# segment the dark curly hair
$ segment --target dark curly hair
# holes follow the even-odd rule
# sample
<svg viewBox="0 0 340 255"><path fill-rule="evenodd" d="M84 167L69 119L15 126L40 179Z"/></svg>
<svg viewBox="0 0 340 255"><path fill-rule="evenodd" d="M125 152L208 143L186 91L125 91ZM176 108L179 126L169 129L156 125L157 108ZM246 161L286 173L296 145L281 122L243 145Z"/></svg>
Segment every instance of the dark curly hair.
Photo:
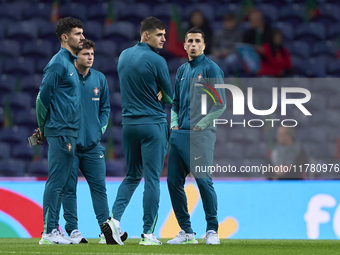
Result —
<svg viewBox="0 0 340 255"><path fill-rule="evenodd" d="M62 41L61 38L62 34L69 34L73 28L83 28L83 26L82 22L78 19L70 17L66 17L57 21L56 28L56 34L60 42Z"/></svg>

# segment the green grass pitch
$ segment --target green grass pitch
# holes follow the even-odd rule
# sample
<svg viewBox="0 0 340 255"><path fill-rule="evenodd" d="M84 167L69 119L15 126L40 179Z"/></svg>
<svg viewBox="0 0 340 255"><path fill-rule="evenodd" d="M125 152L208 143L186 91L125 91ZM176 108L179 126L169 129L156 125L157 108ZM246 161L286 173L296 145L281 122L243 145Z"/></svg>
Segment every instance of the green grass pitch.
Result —
<svg viewBox="0 0 340 255"><path fill-rule="evenodd" d="M285 254L294 255L309 254L340 254L340 241L336 240L248 240L222 239L220 245L207 245L199 239L199 245L167 245L166 242L169 239L160 239L164 244L160 246L142 246L138 245L140 239L128 239L124 246L112 245L98 244L99 239L90 239L88 244L70 245L38 245L39 238L26 239L0 238L0 255L7 254L21 254L56 255L60 254L75 255L101 255L128 254L132 255L147 254L159 255L164 254L220 254L241 255L245 254L249 255L266 254L270 255Z"/></svg>

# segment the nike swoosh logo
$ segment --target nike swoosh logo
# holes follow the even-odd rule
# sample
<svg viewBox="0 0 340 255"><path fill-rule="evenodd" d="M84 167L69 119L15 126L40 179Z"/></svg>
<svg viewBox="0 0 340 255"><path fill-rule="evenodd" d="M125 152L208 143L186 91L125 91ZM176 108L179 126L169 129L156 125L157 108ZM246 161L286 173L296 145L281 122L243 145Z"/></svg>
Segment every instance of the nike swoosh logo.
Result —
<svg viewBox="0 0 340 255"><path fill-rule="evenodd" d="M183 78L181 78L181 80L185 79L185 77Z"/></svg>
<svg viewBox="0 0 340 255"><path fill-rule="evenodd" d="M101 158L102 158L105 156L103 155L98 156Z"/></svg>
<svg viewBox="0 0 340 255"><path fill-rule="evenodd" d="M203 156L198 156L200 157L194 157L194 160L197 160L201 158Z"/></svg>
<svg viewBox="0 0 340 255"><path fill-rule="evenodd" d="M70 76L74 75L73 74L73 73L74 72L70 73Z"/></svg>

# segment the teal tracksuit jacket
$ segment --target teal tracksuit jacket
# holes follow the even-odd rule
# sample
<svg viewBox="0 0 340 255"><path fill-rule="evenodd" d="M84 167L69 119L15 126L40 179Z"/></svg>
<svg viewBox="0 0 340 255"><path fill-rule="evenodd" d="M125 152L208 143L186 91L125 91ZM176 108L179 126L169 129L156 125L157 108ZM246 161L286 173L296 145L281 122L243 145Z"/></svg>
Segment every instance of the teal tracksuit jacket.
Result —
<svg viewBox="0 0 340 255"><path fill-rule="evenodd" d="M222 89L215 89L214 84L223 84L223 71L212 61L203 54L195 59L184 64L178 69L176 77L175 91L173 99L173 106L171 112L171 127L179 126L179 130L173 130L170 139L170 146L168 164L168 171L167 182L173 208L180 227L187 233L193 233L187 206L187 200L184 189L185 179L187 175L191 172L195 178L200 192L205 213L207 224L206 230L213 230L217 232L218 228L217 209L217 197L213 185L211 174L195 172L195 166L208 166L213 164L214 145L216 140L216 128L212 126L213 120L218 118L222 114L226 107L225 91ZM201 111L202 101L202 95L206 95L206 115L202 115ZM191 130L196 126L200 127L202 131L195 131Z"/></svg>
<svg viewBox="0 0 340 255"><path fill-rule="evenodd" d="M75 156L76 144L76 138L78 137L80 105L79 84L79 78L74 63L77 57L72 55L67 49L61 48L59 52L53 56L44 69L43 80L37 97L36 106L38 125L41 131L43 131L49 145L48 156L48 166L49 170L48 179L45 186L43 201L44 233L49 233L54 229L57 223L60 210L58 206L59 197L70 176Z"/></svg>
<svg viewBox="0 0 340 255"><path fill-rule="evenodd" d="M134 191L143 177L145 181L143 197L144 220L143 233L153 233L157 219L159 203L160 186L159 181L163 166L167 150L168 140L168 126L164 109L164 103L172 103L172 90L168 68L165 60L151 47L146 43L139 42L133 47L127 49L122 52L119 58L118 67L118 72L120 83L123 124L123 143L124 151L127 167L127 173L126 177L118 189L118 193L112 209L112 214L115 219L120 220L126 207L128 204ZM161 103L157 98L157 94L160 89L163 93L163 97Z"/></svg>
<svg viewBox="0 0 340 255"><path fill-rule="evenodd" d="M81 101L80 128L77 143L76 157L74 161L72 174L65 188L62 200L64 212L64 217L66 222L65 229L69 235L74 229L78 229L77 204L76 192L78 177L78 167L86 179L90 188L93 207L95 212L99 227L106 221L109 216L105 179L106 174L105 159L105 149L100 143L101 138L106 129L110 112L110 104L108 84L104 74L91 68L84 78L83 74L79 74L79 82Z"/></svg>

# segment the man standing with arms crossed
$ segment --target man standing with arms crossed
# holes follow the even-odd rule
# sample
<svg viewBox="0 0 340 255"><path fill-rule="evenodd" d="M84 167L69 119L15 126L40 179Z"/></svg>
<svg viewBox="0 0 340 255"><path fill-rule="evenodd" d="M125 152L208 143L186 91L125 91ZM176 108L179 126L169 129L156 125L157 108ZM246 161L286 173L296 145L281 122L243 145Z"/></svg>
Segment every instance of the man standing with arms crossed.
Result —
<svg viewBox="0 0 340 255"><path fill-rule="evenodd" d="M160 178L167 150L168 138L168 128L163 103L172 103L171 97L172 91L168 68L165 59L158 54L157 49L162 49L165 42L165 24L155 17L149 17L142 21L140 30L141 40L134 46L123 51L119 57L118 66L118 73L120 81L122 111L123 121L123 144L127 167L127 175L119 187L117 196L112 209L112 216L102 225L102 231L106 238L107 244L123 244L120 235L120 220L135 190L144 176L145 182L143 198L144 222L141 245L162 245L153 233L157 221L160 191ZM162 103L159 99L159 90L163 94Z"/></svg>
<svg viewBox="0 0 340 255"><path fill-rule="evenodd" d="M195 166L211 166L213 162L214 145L216 140L216 128L212 126L214 119L217 119L224 111L226 107L225 95L225 91L221 89L214 89L214 84L223 84L224 73L217 64L205 57L204 50L205 46L204 39L204 33L198 28L193 28L186 32L184 47L188 55L188 62L184 64L177 70L175 88L171 113L171 123L172 133L170 139L170 146L168 164L168 175L167 179L169 191L173 208L181 230L175 238L166 242L169 244L198 244L191 226L190 217L187 206L187 198L184 190L185 178L191 172L195 178L201 195L207 223L206 234L206 244L219 244L217 210L217 197L213 186L212 177L210 172L200 173L195 172ZM205 116L201 114L203 97L206 97L205 108L207 114ZM206 95L212 95L216 100Z"/></svg>
<svg viewBox="0 0 340 255"><path fill-rule="evenodd" d="M79 136L78 135L76 150L76 156L74 161L72 174L64 189L62 200L64 212L64 217L66 222L65 229L70 236L72 243L87 243L86 238L82 237L81 233L78 229L77 206L76 192L78 177L78 167L89 184L93 206L99 226L100 228L109 216L105 179L106 174L105 157L105 148L101 145L100 140L106 129L110 112L110 102L107 81L103 73L91 68L94 62L95 44L93 41L85 39L83 42L83 48L75 53L78 58L74 64L78 71L81 101L81 112ZM102 233L100 243L106 243ZM127 239L126 231L122 239Z"/></svg>
<svg viewBox="0 0 340 255"><path fill-rule="evenodd" d="M42 143L46 138L49 145L48 156L48 164L49 172L45 187L43 199L43 209L44 231L38 244L70 244L71 241L63 237L55 227L59 217L59 212L58 203L59 197L70 176L75 155L76 145L76 140L78 136L79 124L80 101L79 88L79 79L74 63L77 58L75 54L77 50L82 49L83 33L83 26L80 20L70 17L58 20L56 27L56 34L61 44L61 49L50 61L44 69L44 75L36 103L36 110L39 129L38 133Z"/></svg>

